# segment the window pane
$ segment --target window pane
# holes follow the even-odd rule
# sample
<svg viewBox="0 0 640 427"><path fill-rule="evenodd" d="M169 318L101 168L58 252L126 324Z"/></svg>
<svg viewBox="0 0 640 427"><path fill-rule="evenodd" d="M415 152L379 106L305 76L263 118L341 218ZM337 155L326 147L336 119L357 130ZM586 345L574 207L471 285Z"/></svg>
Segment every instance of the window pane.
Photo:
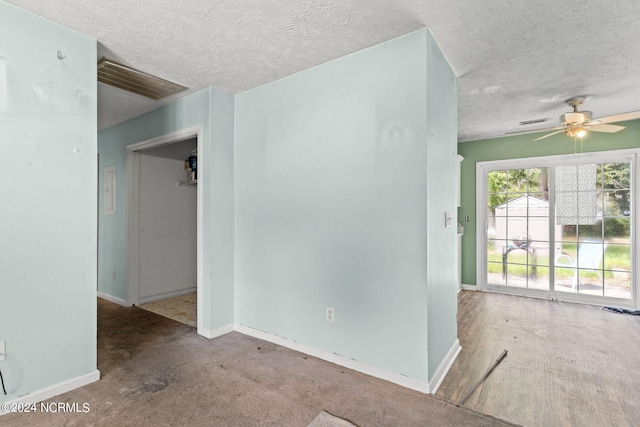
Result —
<svg viewBox="0 0 640 427"><path fill-rule="evenodd" d="M532 265L532 273L529 279L528 283L528 287L534 289L549 290L549 276L548 257L542 257L538 256L538 265Z"/></svg>
<svg viewBox="0 0 640 427"><path fill-rule="evenodd" d="M507 175L507 171L501 170L495 170L497 171L492 171L488 173L488 190L489 194L494 193L502 193L506 192Z"/></svg>
<svg viewBox="0 0 640 427"><path fill-rule="evenodd" d="M602 165L603 173L603 189L630 189L630 162L622 162L620 163L610 163Z"/></svg>
<svg viewBox="0 0 640 427"><path fill-rule="evenodd" d="M490 224L488 231L488 237L493 239L502 240L507 240L507 222L508 218L505 216L497 216L492 220L493 224Z"/></svg>
<svg viewBox="0 0 640 427"><path fill-rule="evenodd" d="M577 270L574 266L575 260L575 250L572 251L570 247L563 247L563 254L556 255L555 266L555 273L554 282L555 290L562 292L570 292L577 293Z"/></svg>
<svg viewBox="0 0 640 427"><path fill-rule="evenodd" d="M507 286L511 286L525 288L527 287L527 282L528 272L530 275L530 266L526 266L526 255L521 255L518 257L513 257L509 256L509 262L513 259L516 260L521 257L524 258L525 263L518 263L508 262L506 265L507 272L507 276L506 280Z"/></svg>
<svg viewBox="0 0 640 427"><path fill-rule="evenodd" d="M630 218L605 218L604 223L604 232L605 240L609 242L616 243L630 243L630 237L631 233L630 226Z"/></svg>
<svg viewBox="0 0 640 427"><path fill-rule="evenodd" d="M630 190L616 190L614 191L605 191L603 194L603 203L605 216L630 216Z"/></svg>
<svg viewBox="0 0 640 427"><path fill-rule="evenodd" d="M630 272L631 268L631 245L607 244L605 251L604 264L604 270L616 270L622 272Z"/></svg>
<svg viewBox="0 0 640 427"><path fill-rule="evenodd" d="M514 169L508 171L508 191L516 193L525 193L528 188L528 175L526 169Z"/></svg>
<svg viewBox="0 0 640 427"><path fill-rule="evenodd" d="M531 264L535 264L541 266L549 266L549 242L545 241L531 241L531 249L529 259Z"/></svg>
<svg viewBox="0 0 640 427"><path fill-rule="evenodd" d="M487 246L488 260L491 261L502 262L502 254L507 244L506 240L490 239L488 242Z"/></svg>
<svg viewBox="0 0 640 427"><path fill-rule="evenodd" d="M537 193L546 193L548 191L548 187L547 168L532 168L528 169L528 173L529 177L528 182L528 194ZM546 197L538 197L542 199L546 199Z"/></svg>
<svg viewBox="0 0 640 427"><path fill-rule="evenodd" d="M506 285L506 281L504 277L502 271L503 266L501 260L498 262L487 262L487 283L491 285Z"/></svg>
<svg viewBox="0 0 640 427"><path fill-rule="evenodd" d="M631 296L631 275L630 271L609 271L605 273L604 283L605 287L604 291L604 295L608 297L624 298L629 299Z"/></svg>
<svg viewBox="0 0 640 427"><path fill-rule="evenodd" d="M549 214L548 201L544 197L543 193L530 193L528 201L528 216L544 217L547 218Z"/></svg>
<svg viewBox="0 0 640 427"><path fill-rule="evenodd" d="M592 269L579 269L579 273L578 292L582 294L595 295L604 296L603 281L602 272L598 270Z"/></svg>
<svg viewBox="0 0 640 427"><path fill-rule="evenodd" d="M595 225L578 225L577 227L579 239L581 240L585 238L592 238L601 239L603 234L602 227L602 221L598 221Z"/></svg>

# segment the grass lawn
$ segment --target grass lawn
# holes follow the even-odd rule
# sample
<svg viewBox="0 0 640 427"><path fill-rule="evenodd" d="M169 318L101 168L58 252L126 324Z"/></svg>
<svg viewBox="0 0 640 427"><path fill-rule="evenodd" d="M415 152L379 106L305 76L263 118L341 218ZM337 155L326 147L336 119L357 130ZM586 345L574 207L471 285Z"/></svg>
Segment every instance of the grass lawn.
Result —
<svg viewBox="0 0 640 427"><path fill-rule="evenodd" d="M614 277L614 273L612 270L627 272L631 271L630 253L630 246L626 245L608 245L605 251L604 270L604 277L610 279ZM507 267L509 275L522 276L531 275L533 266L533 258L524 251L519 250L509 254ZM488 254L488 273L502 274L502 254L490 251ZM549 257L545 255L538 255L536 261L536 272L538 278L549 277ZM576 258L577 246L575 243L563 243L562 249L562 253L568 255L572 260ZM557 278L572 278L575 271L571 268L556 268L555 273ZM597 272L593 271L580 271L580 277L585 279L592 278L598 278Z"/></svg>

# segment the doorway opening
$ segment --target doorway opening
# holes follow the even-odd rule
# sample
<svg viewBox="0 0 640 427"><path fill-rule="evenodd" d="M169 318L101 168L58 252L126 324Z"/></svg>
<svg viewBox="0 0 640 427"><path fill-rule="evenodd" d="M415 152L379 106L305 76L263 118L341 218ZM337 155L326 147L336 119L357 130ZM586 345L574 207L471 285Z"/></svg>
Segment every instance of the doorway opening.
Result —
<svg viewBox="0 0 640 427"><path fill-rule="evenodd" d="M197 184L203 173L196 159L201 150L201 127L183 130L127 146L127 263L126 302L195 327L201 324L202 266L201 236L202 188Z"/></svg>

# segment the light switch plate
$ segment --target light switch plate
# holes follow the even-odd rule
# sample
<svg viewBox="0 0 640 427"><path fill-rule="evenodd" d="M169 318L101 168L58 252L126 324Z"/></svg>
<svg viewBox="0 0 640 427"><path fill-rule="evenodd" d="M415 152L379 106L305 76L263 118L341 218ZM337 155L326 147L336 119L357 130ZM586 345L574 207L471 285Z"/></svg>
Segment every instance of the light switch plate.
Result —
<svg viewBox="0 0 640 427"><path fill-rule="evenodd" d="M452 217L451 212L447 211L445 213L445 228L450 228L452 225Z"/></svg>

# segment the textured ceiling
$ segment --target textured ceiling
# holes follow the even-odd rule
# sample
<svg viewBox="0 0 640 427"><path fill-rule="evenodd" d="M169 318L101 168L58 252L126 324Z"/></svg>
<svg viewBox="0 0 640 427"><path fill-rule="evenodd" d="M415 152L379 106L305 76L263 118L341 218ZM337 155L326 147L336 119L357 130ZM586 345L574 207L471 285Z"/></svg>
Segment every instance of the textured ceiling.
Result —
<svg viewBox="0 0 640 427"><path fill-rule="evenodd" d="M144 71L189 87L187 91L158 102L99 84L99 127L104 128L133 117L210 85L228 92L237 93L424 27L429 27L459 78L459 141L466 141L501 136L507 131L526 129L518 124L523 120L549 118L549 122L528 128L553 126L568 108L562 101L576 95L592 95L584 108L593 111L594 118L640 109L640 2L633 0L618 1L590 0L451 0L243 0L151 0L61 0L51 1L5 0L11 3L99 40L98 57L105 55Z"/></svg>

